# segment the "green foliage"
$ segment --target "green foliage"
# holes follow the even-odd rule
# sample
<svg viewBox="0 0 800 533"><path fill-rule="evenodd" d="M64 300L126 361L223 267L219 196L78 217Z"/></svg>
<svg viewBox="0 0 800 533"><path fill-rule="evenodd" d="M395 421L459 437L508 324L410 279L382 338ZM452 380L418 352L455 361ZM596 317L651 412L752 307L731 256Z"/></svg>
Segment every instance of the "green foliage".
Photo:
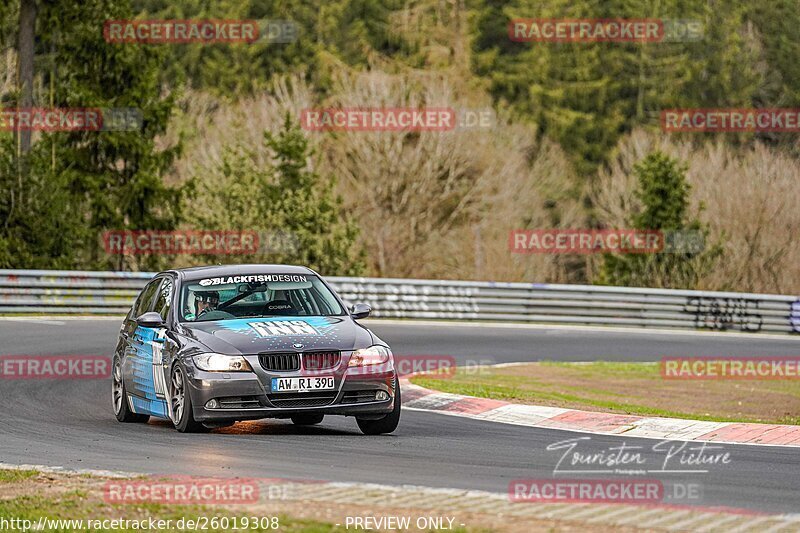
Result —
<svg viewBox="0 0 800 533"><path fill-rule="evenodd" d="M544 134L556 139L573 157L578 170L588 175L611 158L620 137L637 126L658 128L661 109L681 107L745 107L753 105L766 83L759 72L762 60L753 37L745 33L747 8L744 3L698 0L588 0L578 3L561 0L493 0L477 19L473 71L488 80L495 101L509 103L520 118L537 124ZM512 43L507 34L507 22L518 18L628 18L695 19L704 23L704 37L698 41L646 43L550 43L544 42Z"/></svg>
<svg viewBox="0 0 800 533"><path fill-rule="evenodd" d="M685 176L686 166L660 152L653 152L635 166L634 170L639 180L639 188L637 196L645 208L633 217L634 226L638 229L681 229L687 214L688 198L690 188Z"/></svg>
<svg viewBox="0 0 800 533"><path fill-rule="evenodd" d="M793 0L773 0L767 3L755 2L749 5L744 18L753 24L755 34L752 39L758 39L763 47L761 76L764 78L758 91L754 96L754 100L758 107L780 107L795 108L800 107L800 64L797 60L800 55L800 40L793 28L800 26L800 13L797 2ZM792 133L761 133L757 136L765 140L776 142L796 155L800 154L796 140L796 135Z"/></svg>
<svg viewBox="0 0 800 533"><path fill-rule="evenodd" d="M219 95L235 98L241 95L254 93L269 87L274 75L295 72L317 73L325 65L320 59L320 53L331 54L347 64L360 67L366 65L373 54L392 54L408 47L391 29L389 15L403 3L398 0L376 2L372 0L335 0L320 2L313 0L223 0L212 2L197 0L181 0L170 2L159 0L133 0L134 11L140 19L208 19L272 21L291 21L297 27L297 38L291 42L272 42L262 37L253 43L225 43L211 44L191 43L163 47L169 59L165 62L169 79L195 89L209 90Z"/></svg>
<svg viewBox="0 0 800 533"><path fill-rule="evenodd" d="M66 177L51 169L49 144L36 143L27 158L27 174L23 176L19 171L14 138L9 134L1 134L0 139L0 238L0 268L67 269L75 267L79 248L76 243L87 237L87 230L80 215L74 211L67 185Z"/></svg>
<svg viewBox="0 0 800 533"><path fill-rule="evenodd" d="M567 150L579 173L591 180L597 168L614 159L620 137L635 128L658 129L661 109L696 107L800 107L800 40L795 29L800 23L796 0L775 0L769 3L715 0L461 0L457 2L390 0L218 0L51 0L37 2L35 93L37 106L137 108L143 114L143 130L35 134L32 152L21 162L14 135L0 133L0 265L7 267L119 269L159 269L168 259L159 256L109 257L100 248L100 235L107 229L171 229L182 225L200 229L261 229L269 235L261 260L306 263L329 273L357 273L363 269L355 227L333 192L334 180L312 171L306 138L290 125L263 141L275 160L265 163L258 152L231 139L218 170L219 184L198 177L198 192L192 182L168 186L168 177L181 146L165 146L164 137L182 87L221 95L221 103L267 90L277 74L300 73L313 88L312 105L323 105L336 69L372 69L395 73L420 68L480 97L485 86L510 124L528 123ZM138 45L107 44L101 35L104 20L133 18L290 20L298 25L298 39L290 43ZM705 34L699 41L652 43L513 43L508 37L508 21L517 18L657 18L702 20ZM689 216L685 169L676 162L654 153L637 167L643 211L630 214L634 227L708 232ZM641 285L692 286L718 247L701 254L663 254L604 258L603 282ZM19 1L0 3L0 43L15 49ZM725 134L724 142L746 143L757 137L798 153L794 134ZM0 61L0 105L13 108L18 97L5 63ZM469 41L472 78L452 66L447 56ZM415 202L422 211L426 205L447 204L449 191ZM453 23L451 12L462 9L465 31ZM438 154L429 162L432 169L451 164ZM585 265L579 261L568 269L579 278ZM186 194L195 194L199 202L183 202Z"/></svg>
<svg viewBox="0 0 800 533"><path fill-rule="evenodd" d="M265 88L274 73L306 69L314 63L313 42L303 28L296 41L289 43L272 43L263 38L253 43L219 43L213 44L191 43L158 46L165 56L166 77L171 87L184 86L199 89L207 89L217 94L231 96L250 93ZM238 1L225 0L211 3L199 0L182 0L175 2L166 2L159 0L132 0L134 12L139 19L173 19L260 20L291 19L292 3L281 0L256 1L252 0ZM296 5L298 12L311 17L313 12Z"/></svg>
<svg viewBox="0 0 800 533"><path fill-rule="evenodd" d="M113 18L131 18L131 13L124 3L107 0L88 0L78 3L62 0L40 5L37 17L37 72L48 90L36 105L61 108L133 108L143 118L141 130L57 132L43 135L30 154L30 168L20 174L13 142L4 143L1 149L3 162L0 178L7 185L1 192L3 205L8 206L5 228L0 228L0 238L13 267L54 266L111 269L121 267L121 257L108 257L101 249L102 232L113 229L171 229L179 219L180 191L166 186L163 179L178 151L178 147L156 148L156 137L164 133L171 115L175 96L163 96L159 69L164 56L153 48L109 44L104 41L102 30L104 21ZM143 256L138 262L138 268L157 268L160 260L154 256Z"/></svg>
<svg viewBox="0 0 800 533"><path fill-rule="evenodd" d="M604 254L599 283L626 286L650 286L670 288L693 288L712 262L721 252L720 246L706 244L705 250L686 253L669 247L680 244L671 236L688 234L701 235L703 241L707 241L709 232L697 219L689 220L688 203L690 188L685 176L686 166L660 152L653 152L635 165L634 171L638 179L639 187L636 194L642 205L641 211L632 214L632 228L640 230L662 230L667 244L662 253Z"/></svg>
<svg viewBox="0 0 800 533"><path fill-rule="evenodd" d="M254 150L238 145L227 148L219 169L221 179L199 181L202 185L192 205L209 207L197 209L195 226L212 229L234 229L258 232L261 236L261 249L258 255L241 256L248 262L265 262L301 264L328 275L360 275L364 268L363 254L357 245L358 231L353 221L344 213L341 199L334 194L334 179L321 176L309 168L310 150L307 139L287 114L282 130L276 135L265 132L264 143L273 157L272 165L260 164Z"/></svg>

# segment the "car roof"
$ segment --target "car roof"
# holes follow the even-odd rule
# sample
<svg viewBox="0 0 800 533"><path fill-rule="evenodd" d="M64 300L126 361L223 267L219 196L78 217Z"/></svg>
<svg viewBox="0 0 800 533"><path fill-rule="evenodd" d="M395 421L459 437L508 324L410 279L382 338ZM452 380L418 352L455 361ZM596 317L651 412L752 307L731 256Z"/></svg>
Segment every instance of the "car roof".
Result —
<svg viewBox="0 0 800 533"><path fill-rule="evenodd" d="M213 277L230 276L250 274L308 274L317 275L314 271L306 267L294 265L268 264L243 264L239 265L221 265L196 267L181 269L175 269L167 271L178 274L180 278L188 281Z"/></svg>

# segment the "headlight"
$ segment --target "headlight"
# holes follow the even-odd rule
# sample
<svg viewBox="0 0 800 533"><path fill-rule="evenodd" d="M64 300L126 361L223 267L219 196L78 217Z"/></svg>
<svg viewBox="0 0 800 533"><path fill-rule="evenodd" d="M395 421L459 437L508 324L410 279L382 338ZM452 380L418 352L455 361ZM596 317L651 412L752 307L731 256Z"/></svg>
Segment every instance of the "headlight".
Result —
<svg viewBox="0 0 800 533"><path fill-rule="evenodd" d="M387 347L380 345L375 345L368 348L354 351L350 358L348 366L351 367L355 367L382 364L388 362L392 352Z"/></svg>
<svg viewBox="0 0 800 533"><path fill-rule="evenodd" d="M252 369L247 361L242 356L232 356L221 354L210 353L193 356L194 364L201 370L213 372L239 372L252 371Z"/></svg>

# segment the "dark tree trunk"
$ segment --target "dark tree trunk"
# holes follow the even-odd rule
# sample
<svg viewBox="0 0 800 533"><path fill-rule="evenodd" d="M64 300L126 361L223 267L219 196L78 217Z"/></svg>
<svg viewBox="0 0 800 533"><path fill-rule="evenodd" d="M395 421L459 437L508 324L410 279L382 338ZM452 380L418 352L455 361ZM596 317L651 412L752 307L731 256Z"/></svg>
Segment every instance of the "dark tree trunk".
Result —
<svg viewBox="0 0 800 533"><path fill-rule="evenodd" d="M18 40L18 55L19 75L18 79L20 96L18 108L29 108L33 106L34 53L35 35L36 5L35 0L20 0L20 10ZM23 157L31 150L31 132L20 130L20 153Z"/></svg>

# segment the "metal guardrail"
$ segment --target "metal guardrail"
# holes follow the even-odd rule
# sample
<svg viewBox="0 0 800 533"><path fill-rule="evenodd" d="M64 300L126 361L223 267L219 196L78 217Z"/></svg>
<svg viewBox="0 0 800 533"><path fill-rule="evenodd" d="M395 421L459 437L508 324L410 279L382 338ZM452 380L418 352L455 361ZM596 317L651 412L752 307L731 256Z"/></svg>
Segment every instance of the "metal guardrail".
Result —
<svg viewBox="0 0 800 533"><path fill-rule="evenodd" d="M795 296L699 291L552 284L326 277L346 302L364 302L372 305L374 317L420 319L449 319L603 325L782 333L800 333L800 299ZM153 273L23 270L0 270L0 315L35 314L59 315L82 314L116 315L125 313L140 290Z"/></svg>

